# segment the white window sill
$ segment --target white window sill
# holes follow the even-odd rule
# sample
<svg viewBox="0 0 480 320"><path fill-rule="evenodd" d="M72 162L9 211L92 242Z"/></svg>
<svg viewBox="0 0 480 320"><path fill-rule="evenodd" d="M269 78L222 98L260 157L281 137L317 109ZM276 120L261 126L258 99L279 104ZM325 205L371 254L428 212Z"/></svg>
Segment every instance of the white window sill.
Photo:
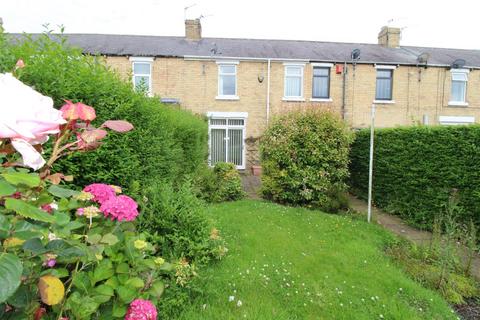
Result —
<svg viewBox="0 0 480 320"><path fill-rule="evenodd" d="M373 103L376 104L395 104L395 100L374 100Z"/></svg>
<svg viewBox="0 0 480 320"><path fill-rule="evenodd" d="M297 102L301 102L305 101L305 98L301 97L283 97L282 100L285 101Z"/></svg>
<svg viewBox="0 0 480 320"><path fill-rule="evenodd" d="M233 96L216 96L216 98L214 99L219 100L239 100L239 96L235 96L237 95Z"/></svg>
<svg viewBox="0 0 480 320"><path fill-rule="evenodd" d="M332 98L311 98L310 101L313 102L331 102L333 101Z"/></svg>
<svg viewBox="0 0 480 320"><path fill-rule="evenodd" d="M467 107L470 105L466 102L454 101L449 101L448 104L448 106L456 106L463 107Z"/></svg>

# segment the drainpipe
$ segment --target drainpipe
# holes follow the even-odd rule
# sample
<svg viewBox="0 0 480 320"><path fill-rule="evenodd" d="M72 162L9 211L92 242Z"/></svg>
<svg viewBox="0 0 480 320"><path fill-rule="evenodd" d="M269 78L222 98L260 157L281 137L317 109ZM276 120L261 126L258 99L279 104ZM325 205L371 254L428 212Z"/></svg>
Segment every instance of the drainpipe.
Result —
<svg viewBox="0 0 480 320"><path fill-rule="evenodd" d="M346 116L346 82L347 68L347 64L345 60L344 64L343 73L342 96L342 109L341 111L342 115L342 119L345 120Z"/></svg>
<svg viewBox="0 0 480 320"><path fill-rule="evenodd" d="M266 107L266 122L268 126L270 114L270 74L271 62L271 58L267 59L267 88Z"/></svg>

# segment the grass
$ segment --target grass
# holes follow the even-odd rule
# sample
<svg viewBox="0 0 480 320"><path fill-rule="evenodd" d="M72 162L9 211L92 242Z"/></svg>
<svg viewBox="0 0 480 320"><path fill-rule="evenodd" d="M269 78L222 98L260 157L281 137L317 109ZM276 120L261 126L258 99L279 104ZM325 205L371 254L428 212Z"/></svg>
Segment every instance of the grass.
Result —
<svg viewBox="0 0 480 320"><path fill-rule="evenodd" d="M230 250L226 258L202 271L198 282L204 292L181 312L179 319L383 319L456 319L449 305L436 293L422 287L409 278L384 254L383 249L393 236L376 226L352 218L298 208L291 208L260 201L244 200L210 207L209 213L216 221Z"/></svg>

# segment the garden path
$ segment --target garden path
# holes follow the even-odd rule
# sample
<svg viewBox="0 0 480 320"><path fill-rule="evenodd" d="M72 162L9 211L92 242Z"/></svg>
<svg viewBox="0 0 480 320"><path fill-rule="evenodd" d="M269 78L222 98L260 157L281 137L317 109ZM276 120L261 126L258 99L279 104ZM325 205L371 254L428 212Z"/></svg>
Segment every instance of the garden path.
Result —
<svg viewBox="0 0 480 320"><path fill-rule="evenodd" d="M372 220L377 222L380 225L394 233L419 245L429 245L432 239L432 233L427 231L422 231L406 224L401 218L387 213L375 207L372 207ZM349 198L350 207L354 210L361 213L367 213L367 202L350 195ZM480 279L480 255L477 255L473 262L472 269L472 274L478 279Z"/></svg>

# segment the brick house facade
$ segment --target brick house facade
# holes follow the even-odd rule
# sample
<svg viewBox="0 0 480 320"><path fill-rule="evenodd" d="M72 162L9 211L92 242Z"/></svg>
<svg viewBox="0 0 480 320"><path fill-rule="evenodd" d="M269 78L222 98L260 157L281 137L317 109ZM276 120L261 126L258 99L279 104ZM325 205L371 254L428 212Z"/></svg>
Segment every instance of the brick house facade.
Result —
<svg viewBox="0 0 480 320"><path fill-rule="evenodd" d="M409 47L400 46L400 29L384 26L378 36L378 44L365 44L300 41L202 38L200 20L186 20L186 37L165 37L106 35L67 35L70 43L83 48L85 52L104 55L107 63L127 79L146 86L152 95L157 95L165 101L178 103L180 107L210 117L210 162L228 160L237 164L240 170L259 164L258 140L268 124L276 115L293 110L310 108L330 110L339 114L354 128L370 126L370 105L376 104L376 127L424 124L429 125L475 123L480 122L480 50L469 50Z"/></svg>

